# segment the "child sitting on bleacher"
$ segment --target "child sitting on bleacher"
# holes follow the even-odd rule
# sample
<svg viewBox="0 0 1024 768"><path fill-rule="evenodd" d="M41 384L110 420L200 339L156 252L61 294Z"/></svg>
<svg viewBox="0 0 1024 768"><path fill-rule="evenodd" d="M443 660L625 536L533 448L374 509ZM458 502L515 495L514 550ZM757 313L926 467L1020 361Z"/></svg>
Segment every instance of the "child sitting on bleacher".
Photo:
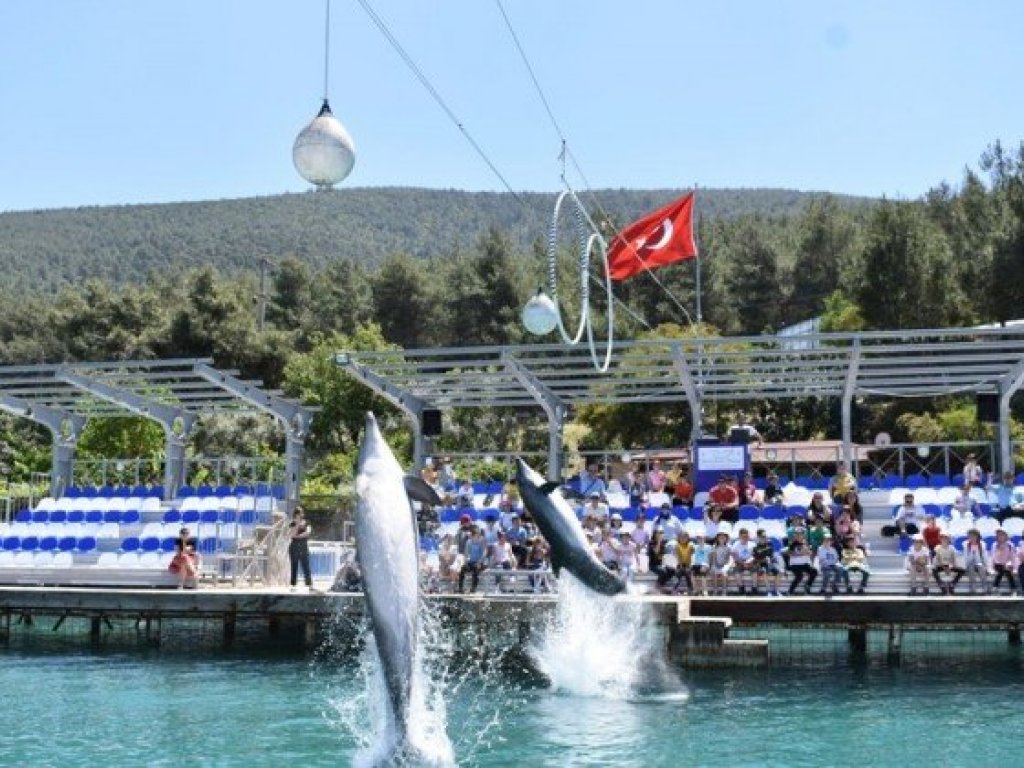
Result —
<svg viewBox="0 0 1024 768"><path fill-rule="evenodd" d="M618 569L624 581L628 582L632 581L633 576L637 568L637 548L628 532L623 531L619 535L618 558Z"/></svg>
<svg viewBox="0 0 1024 768"><path fill-rule="evenodd" d="M860 582L857 590L858 594L863 594L870 575L870 569L867 562L867 557L862 547L858 546L856 538L850 537L845 541L842 553L842 577L848 594L852 591L850 576L851 571L860 573Z"/></svg>
<svg viewBox="0 0 1024 768"><path fill-rule="evenodd" d="M726 595L733 556L732 550L729 545L729 537L727 533L721 532L716 535L716 541L709 558L712 593Z"/></svg>
<svg viewBox="0 0 1024 768"><path fill-rule="evenodd" d="M754 590L756 595L758 582L763 583L765 594L778 597L780 569L777 564L775 550L764 529L758 529L756 533L757 537L753 551L755 567L755 583Z"/></svg>
<svg viewBox="0 0 1024 768"><path fill-rule="evenodd" d="M919 587L923 590L924 595L928 595L929 587L930 553L926 547L923 535L915 533L911 547L905 558L905 568L910 577L910 595L916 595Z"/></svg>
<svg viewBox="0 0 1024 768"><path fill-rule="evenodd" d="M690 541L688 533L684 530L679 532L675 545L676 563L676 581L673 593L678 595L681 590L681 584L685 581L688 594L693 595L693 582L691 574L695 547Z"/></svg>
<svg viewBox="0 0 1024 768"><path fill-rule="evenodd" d="M963 563L969 582L969 590L972 595L975 591L976 581L980 581L981 591L988 594L988 574L987 559L984 542L978 529L972 529L968 531L967 538L963 546Z"/></svg>
<svg viewBox="0 0 1024 768"><path fill-rule="evenodd" d="M695 581L694 586L699 589L701 594L707 595L707 577L710 567L710 558L713 547L708 543L703 535L696 535L693 547L693 552L691 564L691 574Z"/></svg>
<svg viewBox="0 0 1024 768"><path fill-rule="evenodd" d="M1015 574L1017 570L1016 553L1005 530L999 528L996 532L996 539L991 548L990 561L995 574L992 584L993 588L997 593L1003 579L1006 578L1008 582L1009 593L1012 594L1016 590L1015 579Z"/></svg>
<svg viewBox="0 0 1024 768"><path fill-rule="evenodd" d="M832 593L838 593L838 586L841 575L840 557L839 553L833 545L833 538L831 534L825 533L821 546L817 549L817 557L818 567L821 578L820 594L825 595L831 586Z"/></svg>
<svg viewBox="0 0 1024 768"><path fill-rule="evenodd" d="M933 553L932 570L933 576L942 594L953 594L956 586L965 573L965 569L959 566L956 550L951 546L951 536L943 531L939 536L939 543L935 548ZM943 581L943 577L952 578L950 582Z"/></svg>

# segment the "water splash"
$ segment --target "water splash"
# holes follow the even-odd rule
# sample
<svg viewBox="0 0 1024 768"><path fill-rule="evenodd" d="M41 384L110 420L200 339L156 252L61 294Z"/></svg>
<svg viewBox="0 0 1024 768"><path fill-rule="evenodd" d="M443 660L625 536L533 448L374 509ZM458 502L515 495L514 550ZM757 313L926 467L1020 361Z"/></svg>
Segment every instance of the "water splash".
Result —
<svg viewBox="0 0 1024 768"><path fill-rule="evenodd" d="M625 700L684 700L689 697L686 688L665 661L663 631L655 625L652 611L640 601L597 595L564 570L559 578L557 608L536 637L529 649L530 656L556 692L573 696Z"/></svg>

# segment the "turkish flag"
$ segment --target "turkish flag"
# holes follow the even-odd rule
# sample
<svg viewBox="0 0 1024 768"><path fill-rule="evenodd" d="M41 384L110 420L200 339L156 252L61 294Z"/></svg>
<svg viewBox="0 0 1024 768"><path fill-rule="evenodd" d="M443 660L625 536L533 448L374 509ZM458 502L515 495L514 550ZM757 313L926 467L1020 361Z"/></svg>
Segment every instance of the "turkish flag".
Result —
<svg viewBox="0 0 1024 768"><path fill-rule="evenodd" d="M612 280L624 280L648 268L653 268L696 257L697 251L693 236L693 217L694 193L692 192L651 213L627 227L615 236L608 252L609 272Z"/></svg>

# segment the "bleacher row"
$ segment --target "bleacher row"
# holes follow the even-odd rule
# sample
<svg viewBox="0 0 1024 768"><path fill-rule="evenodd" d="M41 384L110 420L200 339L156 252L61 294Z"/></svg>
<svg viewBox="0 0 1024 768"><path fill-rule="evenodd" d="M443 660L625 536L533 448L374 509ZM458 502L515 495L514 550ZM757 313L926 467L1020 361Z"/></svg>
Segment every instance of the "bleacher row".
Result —
<svg viewBox="0 0 1024 768"><path fill-rule="evenodd" d="M20 510L11 522L0 524L0 581L7 583L169 584L175 581L166 569L175 551L175 541L182 526L189 527L191 535L197 538L201 565L218 570L223 559L216 556L236 553L240 542L252 537L255 525L269 522L275 503L274 496L235 495L237 496L191 495L166 503L156 496L104 495L44 498L33 508Z"/></svg>
<svg viewBox="0 0 1024 768"><path fill-rule="evenodd" d="M197 496L201 498L214 496L223 498L233 496L270 496L277 499L283 499L285 490L283 485L261 483L256 485L183 486L177 491L176 498L183 498ZM86 498L152 498L163 499L164 487L157 485L117 486L105 485L96 487L88 486L69 486L61 498L75 499Z"/></svg>

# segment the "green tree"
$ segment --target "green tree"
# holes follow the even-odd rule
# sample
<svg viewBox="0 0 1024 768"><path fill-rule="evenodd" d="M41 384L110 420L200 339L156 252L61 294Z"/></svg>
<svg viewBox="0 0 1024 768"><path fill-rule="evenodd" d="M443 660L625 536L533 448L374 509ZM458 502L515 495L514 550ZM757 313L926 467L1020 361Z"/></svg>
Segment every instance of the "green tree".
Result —
<svg viewBox="0 0 1024 768"><path fill-rule="evenodd" d="M429 287L431 283L431 263L414 259L406 254L394 254L386 259L371 279L376 321L386 339L404 348L426 347L436 336L436 316L433 310L435 300L444 303L449 298L448 293L458 291L457 286L447 286L444 294L436 299Z"/></svg>

